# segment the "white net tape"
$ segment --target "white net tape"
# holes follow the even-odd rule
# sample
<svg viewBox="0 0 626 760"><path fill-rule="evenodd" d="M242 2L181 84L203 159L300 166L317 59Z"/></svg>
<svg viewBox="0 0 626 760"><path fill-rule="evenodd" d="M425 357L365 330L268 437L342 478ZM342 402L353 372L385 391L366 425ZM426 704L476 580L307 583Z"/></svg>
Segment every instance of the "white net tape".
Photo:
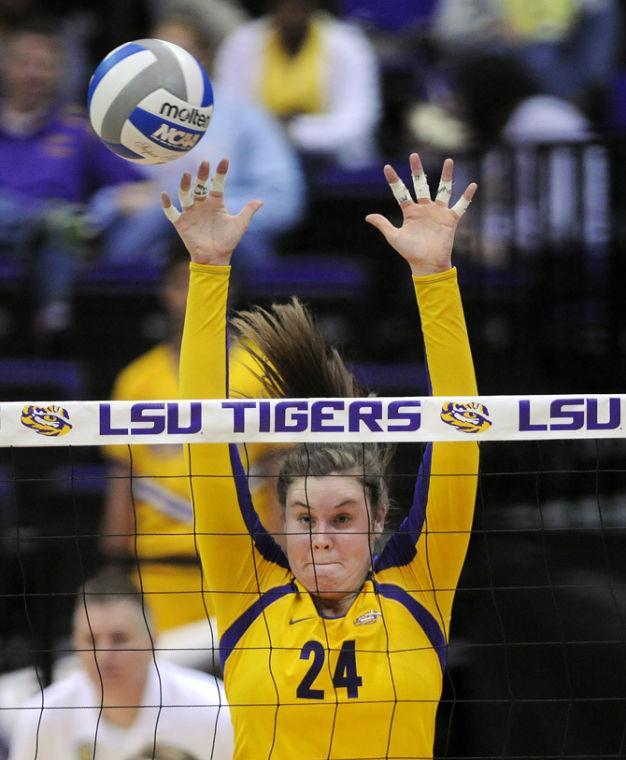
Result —
<svg viewBox="0 0 626 760"><path fill-rule="evenodd" d="M411 442L430 441L487 440L496 441L601 438L619 438L624 436L623 422L626 418L626 395L564 394L548 395L470 397L422 397L339 399L291 399L269 400L242 399L187 401L98 401L14 402L0 404L0 446L100 446L110 444L250 443L256 442L375 441Z"/></svg>

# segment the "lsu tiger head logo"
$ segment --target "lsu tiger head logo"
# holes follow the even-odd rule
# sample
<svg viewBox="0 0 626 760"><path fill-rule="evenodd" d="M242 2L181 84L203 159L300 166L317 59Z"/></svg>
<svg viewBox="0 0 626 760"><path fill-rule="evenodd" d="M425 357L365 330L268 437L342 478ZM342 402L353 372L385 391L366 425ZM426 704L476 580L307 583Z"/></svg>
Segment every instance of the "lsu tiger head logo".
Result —
<svg viewBox="0 0 626 760"><path fill-rule="evenodd" d="M56 437L66 435L72 428L67 410L59 406L53 405L43 406L27 405L22 409L21 420L22 424L39 434L51 437Z"/></svg>
<svg viewBox="0 0 626 760"><path fill-rule="evenodd" d="M493 424L488 417L489 413L488 409L482 404L471 402L464 403L460 402L448 402L443 405L440 417L445 423L454 427L463 432L472 434L485 431Z"/></svg>

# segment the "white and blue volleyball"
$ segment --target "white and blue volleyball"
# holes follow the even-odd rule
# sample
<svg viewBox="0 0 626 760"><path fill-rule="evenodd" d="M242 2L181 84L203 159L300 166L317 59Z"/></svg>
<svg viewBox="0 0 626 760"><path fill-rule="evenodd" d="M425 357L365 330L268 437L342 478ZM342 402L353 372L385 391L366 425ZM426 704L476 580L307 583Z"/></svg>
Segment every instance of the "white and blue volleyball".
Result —
<svg viewBox="0 0 626 760"><path fill-rule="evenodd" d="M90 81L88 93L88 110L91 123L97 135L116 154L130 161L148 164L162 164L176 159L194 147L206 131L213 111L213 92L209 78L200 63L189 53L177 45L157 39L143 39L121 45L106 56L96 69Z"/></svg>

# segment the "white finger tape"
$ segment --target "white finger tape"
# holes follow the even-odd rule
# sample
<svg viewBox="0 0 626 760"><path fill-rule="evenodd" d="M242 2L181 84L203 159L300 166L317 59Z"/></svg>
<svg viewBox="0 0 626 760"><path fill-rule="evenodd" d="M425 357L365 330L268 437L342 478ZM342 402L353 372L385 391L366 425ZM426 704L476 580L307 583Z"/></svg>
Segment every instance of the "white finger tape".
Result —
<svg viewBox="0 0 626 760"><path fill-rule="evenodd" d="M191 189L184 191L181 189L179 189L178 195L181 206L183 211L191 207L194 203L194 199Z"/></svg>
<svg viewBox="0 0 626 760"><path fill-rule="evenodd" d="M390 187L395 198L400 205L412 201L409 191L401 179L399 179L394 182L389 184Z"/></svg>
<svg viewBox="0 0 626 760"><path fill-rule="evenodd" d="M175 224L180 217L181 213L175 206L171 205L168 207L163 207L163 211L168 220L174 224Z"/></svg>
<svg viewBox="0 0 626 760"><path fill-rule="evenodd" d="M452 181L445 181L441 180L437 192L437 201L443 202L447 205L449 203L452 191Z"/></svg>
<svg viewBox="0 0 626 760"><path fill-rule="evenodd" d="M212 177L210 192L218 194L223 194L224 192L225 181L226 175L221 173L217 173Z"/></svg>
<svg viewBox="0 0 626 760"><path fill-rule="evenodd" d="M451 210L455 213L460 217L465 213L471 202L464 194L459 199L454 205Z"/></svg>
<svg viewBox="0 0 626 760"><path fill-rule="evenodd" d="M194 191L194 196L198 198L203 198L207 196L209 191L208 184L198 179L197 179L195 184Z"/></svg>
<svg viewBox="0 0 626 760"><path fill-rule="evenodd" d="M426 173L420 173L412 174L413 183L417 200L426 199L430 200L431 198Z"/></svg>

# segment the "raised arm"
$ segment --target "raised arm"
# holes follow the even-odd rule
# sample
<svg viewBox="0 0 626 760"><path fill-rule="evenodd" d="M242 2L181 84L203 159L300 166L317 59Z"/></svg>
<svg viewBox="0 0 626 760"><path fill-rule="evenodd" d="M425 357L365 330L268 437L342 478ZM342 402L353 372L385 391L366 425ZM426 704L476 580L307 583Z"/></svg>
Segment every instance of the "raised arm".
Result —
<svg viewBox="0 0 626 760"><path fill-rule="evenodd" d="M226 315L231 256L254 214L261 206L260 201L250 201L238 215L230 215L223 204L223 191L228 165L227 161L221 161L209 189L209 167L206 162L201 165L194 189L191 188L191 175L183 174L179 195L182 213L173 206L167 192L162 195L164 209L190 253L191 273L184 332L181 350L180 381L181 398L223 398L228 396ZM191 494L194 506L195 527L203 568L221 631L254 599L245 592L257 593L259 583L259 557L255 554L249 532L251 528L240 509L231 456L235 457L235 447L219 444L196 444L187 448L191 474Z"/></svg>
<svg viewBox="0 0 626 760"><path fill-rule="evenodd" d="M448 208L452 186L453 162L446 159L435 202L431 200L426 178L418 155L412 154L410 161L417 202L413 202L409 192L391 167L385 167L385 175L403 212L403 225L399 230L378 214L366 218L383 233L388 241L410 264L421 319L431 390L437 396L474 396L477 392L473 365L456 275L451 259L455 231L476 190L476 185L472 183L452 209ZM447 638L454 593L467 550L473 518L478 468L478 446L467 432L458 431L459 441L428 444L422 461L410 513L379 559L377 568L380 580L386 582L400 581L432 614Z"/></svg>

